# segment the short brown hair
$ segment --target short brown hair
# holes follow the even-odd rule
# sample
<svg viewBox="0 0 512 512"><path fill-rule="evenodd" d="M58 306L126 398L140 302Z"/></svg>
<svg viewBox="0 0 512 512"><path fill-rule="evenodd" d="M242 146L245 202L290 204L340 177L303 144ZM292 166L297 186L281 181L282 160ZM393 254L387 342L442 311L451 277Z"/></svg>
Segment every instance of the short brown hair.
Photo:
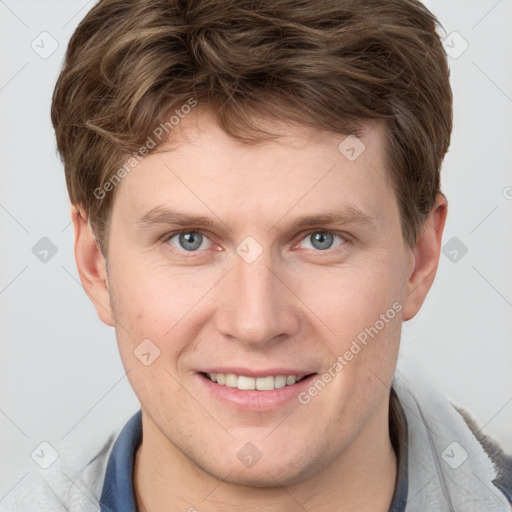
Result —
<svg viewBox="0 0 512 512"><path fill-rule="evenodd" d="M253 122L257 116L267 116L341 134L360 134L364 121L383 120L386 126L387 170L392 180L400 209L404 239L413 246L418 230L433 207L440 186L440 167L449 146L452 127L452 98L447 60L434 15L417 0L102 0L89 12L70 39L64 64L54 91L51 114L71 202L84 208L102 249L106 255L110 214L115 191L112 180L128 159L138 156L158 125L170 133L169 114L192 102L212 111L222 130L246 144L276 137ZM152 138L155 147L165 141ZM98 197L97 190L112 192Z"/></svg>

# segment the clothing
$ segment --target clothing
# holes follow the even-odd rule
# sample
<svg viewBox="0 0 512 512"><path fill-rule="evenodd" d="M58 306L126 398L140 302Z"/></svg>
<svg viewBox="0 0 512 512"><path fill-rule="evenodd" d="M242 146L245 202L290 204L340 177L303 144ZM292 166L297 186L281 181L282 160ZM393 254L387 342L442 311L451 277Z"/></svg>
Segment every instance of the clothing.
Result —
<svg viewBox="0 0 512 512"><path fill-rule="evenodd" d="M409 365L394 374L393 384L407 417L408 426L409 482L407 512L420 511L493 512L512 511L512 484L511 457L506 455L492 442L479 433L474 422L466 422L467 413L452 403L430 383L423 378L419 369Z"/></svg>
<svg viewBox="0 0 512 512"><path fill-rule="evenodd" d="M120 434L115 443L109 458L107 466L100 500L101 512L137 512L132 479L135 456L137 450L142 440L142 415L140 409L127 423Z"/></svg>
<svg viewBox="0 0 512 512"><path fill-rule="evenodd" d="M389 512L507 512L512 511L512 458L505 455L496 444L478 432L478 428L463 410L449 402L446 397L418 376L417 368L405 372L397 370L393 381L390 402L390 437L397 456L398 470L395 492ZM62 453L59 461L43 473L42 482L27 478L0 503L0 512L61 512L137 512L133 492L132 476L135 453L142 439L141 411L137 411L123 428L115 431L92 458L70 460ZM72 468L64 462L72 462Z"/></svg>

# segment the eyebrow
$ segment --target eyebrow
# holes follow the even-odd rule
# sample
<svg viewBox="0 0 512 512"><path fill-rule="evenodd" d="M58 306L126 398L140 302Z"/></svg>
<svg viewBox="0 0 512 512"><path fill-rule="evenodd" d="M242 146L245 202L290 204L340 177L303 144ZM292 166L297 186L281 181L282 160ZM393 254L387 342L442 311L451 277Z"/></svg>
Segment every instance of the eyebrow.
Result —
<svg viewBox="0 0 512 512"><path fill-rule="evenodd" d="M188 227L217 227L224 223L215 221L208 217L200 215L191 215L171 209L167 207L157 206L147 212L138 219L134 221L135 225L142 228L160 224L181 226ZM304 215L297 218L291 223L291 227L295 229L303 229L317 225L336 224L353 224L353 223L374 225L377 220L375 218L352 205L339 208L338 210L315 215ZM281 222L286 215L285 214L274 226Z"/></svg>
<svg viewBox="0 0 512 512"><path fill-rule="evenodd" d="M350 224L354 223L374 225L376 221L375 218L354 206L347 206L341 208L338 210L317 215L303 216L296 218L292 223L292 227L299 229L310 227L317 225L334 224Z"/></svg>
<svg viewBox="0 0 512 512"><path fill-rule="evenodd" d="M205 227L211 227L215 225L214 221L207 217L199 215L191 215L164 207L159 206L150 210L134 222L137 226L146 227L157 224L164 224L184 226L189 226L191 225Z"/></svg>

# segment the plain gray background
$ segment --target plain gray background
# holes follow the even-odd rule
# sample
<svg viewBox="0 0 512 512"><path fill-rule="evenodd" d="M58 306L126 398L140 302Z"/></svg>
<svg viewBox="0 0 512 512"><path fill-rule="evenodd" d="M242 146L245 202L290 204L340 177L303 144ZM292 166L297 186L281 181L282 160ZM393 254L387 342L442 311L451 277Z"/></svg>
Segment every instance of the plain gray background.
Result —
<svg viewBox="0 0 512 512"><path fill-rule="evenodd" d="M139 407L120 363L113 329L101 324L79 281L73 254L73 237L62 165L56 155L49 113L51 95L70 35L94 2L79 0L0 0L0 169L0 226L2 239L0 269L1 346L0 369L0 419L2 466L0 481L0 501L27 473L40 470L30 456L43 440L59 450L63 443L80 443L84 436L104 438L109 430L125 421ZM512 0L431 0L426 2L445 27L455 99L455 127L451 147L443 168L443 189L449 200L449 216L444 237L445 248L433 288L419 316L404 326L399 365L414 361L429 378L452 399L469 410L486 433L498 440L508 451L512 451L512 171L512 41L509 30L512 19ZM43 237L50 239L58 252L42 263L32 250Z"/></svg>

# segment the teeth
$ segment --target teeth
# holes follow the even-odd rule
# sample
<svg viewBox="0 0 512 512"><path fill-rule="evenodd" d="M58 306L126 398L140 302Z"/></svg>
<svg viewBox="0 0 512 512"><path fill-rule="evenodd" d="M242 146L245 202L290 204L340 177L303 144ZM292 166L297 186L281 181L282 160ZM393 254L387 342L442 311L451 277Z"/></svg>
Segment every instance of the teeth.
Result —
<svg viewBox="0 0 512 512"><path fill-rule="evenodd" d="M217 373L205 374L214 382L216 382L220 385L224 385L228 387L237 388L241 390L253 390L268 391L282 388L288 385L288 387L303 379L293 375L284 375L260 377L256 378L241 375Z"/></svg>
<svg viewBox="0 0 512 512"><path fill-rule="evenodd" d="M226 374L225 383L226 386L229 387L233 387L231 388L237 387L237 383L238 379L236 375L234 374Z"/></svg>
<svg viewBox="0 0 512 512"><path fill-rule="evenodd" d="M256 379L252 377L242 376L238 376L237 383L237 385L238 389L245 390L255 390L256 383Z"/></svg>
<svg viewBox="0 0 512 512"><path fill-rule="evenodd" d="M296 380L296 376L292 375L287 377L286 382L287 385L291 385L295 384Z"/></svg>
<svg viewBox="0 0 512 512"><path fill-rule="evenodd" d="M274 379L273 375L268 377L260 377L256 379L256 389L261 391L272 390L274 389Z"/></svg>
<svg viewBox="0 0 512 512"><path fill-rule="evenodd" d="M274 378L275 380L274 385L276 389L282 388L286 386L287 381L287 377L283 375L279 375Z"/></svg>

